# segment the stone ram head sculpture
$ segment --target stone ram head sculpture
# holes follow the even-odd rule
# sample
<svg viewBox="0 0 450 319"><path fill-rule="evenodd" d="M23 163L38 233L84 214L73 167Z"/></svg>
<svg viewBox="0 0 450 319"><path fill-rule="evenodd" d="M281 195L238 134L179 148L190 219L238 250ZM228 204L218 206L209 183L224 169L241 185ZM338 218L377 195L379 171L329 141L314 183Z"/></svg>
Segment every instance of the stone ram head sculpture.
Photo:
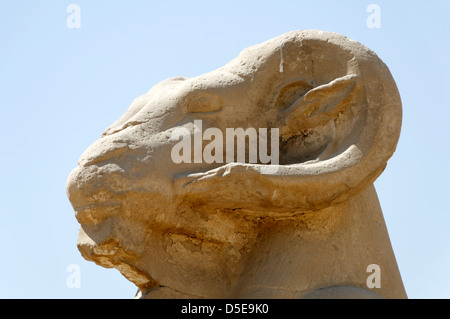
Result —
<svg viewBox="0 0 450 319"><path fill-rule="evenodd" d="M145 298L242 298L375 297L402 298L406 296L373 184L395 150L400 132L402 114L400 96L389 70L376 54L359 43L338 34L318 31L294 31L246 49L226 65L212 72L192 78L176 77L160 82L147 93L135 99L125 114L109 127L98 140L85 151L67 180L67 192L81 227L77 245L84 258L105 267L115 267L139 288L139 296ZM195 139L199 120L203 132L212 127L225 133L228 128L276 128L278 135L264 136L268 151L278 152L277 162L227 160L226 155L215 150L216 161L204 161L193 153L184 153L191 161L173 161L173 151L181 137ZM381 286L374 288L367 287L367 266L377 264L381 272ZM199 143L201 151L208 147L212 137L205 134ZM248 144L244 150L248 159L251 151ZM230 141L223 141L223 147L230 145Z"/></svg>

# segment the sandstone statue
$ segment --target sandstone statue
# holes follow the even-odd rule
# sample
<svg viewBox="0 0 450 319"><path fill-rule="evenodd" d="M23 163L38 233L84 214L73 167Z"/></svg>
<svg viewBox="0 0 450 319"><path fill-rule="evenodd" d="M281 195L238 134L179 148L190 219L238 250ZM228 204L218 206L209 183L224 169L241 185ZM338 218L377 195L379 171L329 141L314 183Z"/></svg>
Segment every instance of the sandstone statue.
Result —
<svg viewBox="0 0 450 319"><path fill-rule="evenodd" d="M114 267L138 287L137 298L407 298L373 183L382 172L396 148L402 122L402 108L398 90L389 70L376 54L361 44L342 35L319 31L293 31L244 50L233 60L217 70L193 78L177 77L168 79L156 85L147 93L134 100L125 114L109 127L98 140L85 151L67 180L67 192L80 226L78 248L85 259L107 268ZM238 144L225 139L228 128L255 129L267 153L278 153L276 162L253 157L249 135L244 148L245 160L238 160ZM191 136L201 151L178 148L179 159L174 160L174 147ZM214 161L201 156L208 148ZM223 142L217 136L206 132L223 132ZM231 156L218 146L231 150L237 152ZM212 137L216 140L215 151L211 152ZM200 140L196 123L201 123Z"/></svg>

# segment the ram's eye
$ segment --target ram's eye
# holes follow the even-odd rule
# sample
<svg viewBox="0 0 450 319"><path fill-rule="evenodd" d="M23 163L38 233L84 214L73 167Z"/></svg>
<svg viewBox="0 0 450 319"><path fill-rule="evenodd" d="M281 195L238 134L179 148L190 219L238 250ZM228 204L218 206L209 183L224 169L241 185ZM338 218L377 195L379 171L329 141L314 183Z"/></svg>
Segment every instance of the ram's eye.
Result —
<svg viewBox="0 0 450 319"><path fill-rule="evenodd" d="M221 109L223 104L221 99L218 96L210 94L203 93L196 96L190 100L186 110L190 113L202 113L213 112L217 111Z"/></svg>
<svg viewBox="0 0 450 319"><path fill-rule="evenodd" d="M303 96L314 87L306 81L299 80L295 80L287 83L284 83L278 91L275 100L275 104L279 110L283 110L289 107L297 100Z"/></svg>

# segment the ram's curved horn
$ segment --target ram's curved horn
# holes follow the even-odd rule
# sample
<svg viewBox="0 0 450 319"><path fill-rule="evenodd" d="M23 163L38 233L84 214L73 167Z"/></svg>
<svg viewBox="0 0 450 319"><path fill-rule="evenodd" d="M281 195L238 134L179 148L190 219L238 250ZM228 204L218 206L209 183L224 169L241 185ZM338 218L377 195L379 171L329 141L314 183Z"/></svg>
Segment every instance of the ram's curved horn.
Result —
<svg viewBox="0 0 450 319"><path fill-rule="evenodd" d="M263 61L253 66L253 73L242 71L235 72L261 81L291 83L293 78L298 78L302 67L309 70L299 76L316 85L304 95L299 93L291 106L278 111L280 138L288 138L306 130L319 130L331 122L336 129L336 134L332 136L326 156L307 161L289 162L289 165L269 165L230 163L210 171L180 176L174 181L180 196L189 194L189 198L200 204L218 207L240 208L256 211L269 208L275 212L289 212L297 209L314 210L345 200L350 195L360 191L374 182L384 169L388 160L395 150L399 136L402 118L402 107L398 90L389 70L375 54L364 46L343 36L325 32L320 33L290 33L243 52L237 59L239 63L229 63L233 67L242 65L243 55L250 61L252 54L262 56L261 52L269 52ZM283 43L283 72L279 72L279 45Z"/></svg>
<svg viewBox="0 0 450 319"><path fill-rule="evenodd" d="M299 126L304 126L310 128L324 125L337 117L338 113L343 111L348 106L348 102L355 90L357 75L353 74L349 74L334 80L329 83L322 85L312 89L298 99L288 108L281 113L284 119L281 129L281 136L286 137L294 135L298 133Z"/></svg>

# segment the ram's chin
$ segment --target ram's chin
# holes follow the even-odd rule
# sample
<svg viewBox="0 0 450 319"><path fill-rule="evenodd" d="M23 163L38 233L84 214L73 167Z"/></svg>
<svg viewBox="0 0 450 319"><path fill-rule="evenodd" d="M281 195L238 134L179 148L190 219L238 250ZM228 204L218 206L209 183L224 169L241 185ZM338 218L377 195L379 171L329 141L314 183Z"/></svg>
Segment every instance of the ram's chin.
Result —
<svg viewBox="0 0 450 319"><path fill-rule="evenodd" d="M114 216L101 223L95 224L81 225L78 238L77 246L83 258L105 268L115 268L121 272L126 278L132 282L141 290L148 290L158 285L154 279L136 267L137 261L139 257L139 252L135 251L131 242L125 242L126 246L123 243L123 236L120 232L121 227L117 225ZM128 238L132 241L136 238Z"/></svg>

